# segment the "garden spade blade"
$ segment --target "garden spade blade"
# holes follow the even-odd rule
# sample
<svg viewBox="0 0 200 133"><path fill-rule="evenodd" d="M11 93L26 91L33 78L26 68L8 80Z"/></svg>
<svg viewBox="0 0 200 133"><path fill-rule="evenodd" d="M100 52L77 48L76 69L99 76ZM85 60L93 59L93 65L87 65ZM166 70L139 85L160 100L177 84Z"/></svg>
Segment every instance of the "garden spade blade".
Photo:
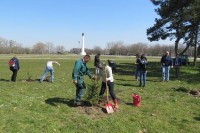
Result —
<svg viewBox="0 0 200 133"><path fill-rule="evenodd" d="M107 102L105 107L108 114L109 114L114 112L113 105L111 103Z"/></svg>

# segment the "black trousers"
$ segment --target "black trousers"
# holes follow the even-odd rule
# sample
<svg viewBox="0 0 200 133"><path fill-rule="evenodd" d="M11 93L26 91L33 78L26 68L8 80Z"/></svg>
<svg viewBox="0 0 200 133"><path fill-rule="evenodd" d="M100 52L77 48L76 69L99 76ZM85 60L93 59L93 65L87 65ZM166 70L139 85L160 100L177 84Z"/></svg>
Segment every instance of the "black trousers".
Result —
<svg viewBox="0 0 200 133"><path fill-rule="evenodd" d="M12 71L13 73L11 79L11 81L16 82L17 74L18 70L14 69Z"/></svg>
<svg viewBox="0 0 200 133"><path fill-rule="evenodd" d="M111 95L112 100L116 99L116 97L114 91L114 82L107 82L108 87L110 95ZM100 93L99 95L102 96L104 93L106 89L106 83L102 82Z"/></svg>

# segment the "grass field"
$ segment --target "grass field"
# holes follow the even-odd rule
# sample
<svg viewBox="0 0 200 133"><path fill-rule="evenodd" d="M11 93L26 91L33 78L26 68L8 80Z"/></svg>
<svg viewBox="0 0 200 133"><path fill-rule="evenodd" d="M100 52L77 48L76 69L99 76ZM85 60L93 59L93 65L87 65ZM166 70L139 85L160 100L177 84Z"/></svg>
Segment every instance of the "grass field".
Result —
<svg viewBox="0 0 200 133"><path fill-rule="evenodd" d="M200 75L199 62L196 67L188 66L183 66L181 69L181 76L178 80L174 76L174 69L171 70L171 80L168 82L161 82L161 70L159 62L160 58L148 57L149 65L147 76L147 84L145 88L138 87L140 82L135 81L133 74L135 57L127 57L101 56L101 59L105 61L108 59L114 59L117 64L117 74L114 75L115 81L115 91L116 95L119 99L119 109L115 112L111 114L107 114L99 107L94 106L90 107L75 107L71 105L75 96L75 88L72 82L71 74L75 60L81 56L69 55L18 55L20 62L21 70L18 72L17 83L10 82L11 72L8 68L8 61L11 57L11 55L0 55L0 133L71 133L78 132L105 133L184 133L200 133L200 97L196 97L189 95L188 91L193 90L200 90ZM56 60L62 65L59 67L55 65L55 83L50 83L46 82L40 83L37 81L42 75L44 71L47 60ZM132 93L137 93L141 95L141 107L136 107L132 105ZM93 61L93 55L92 57L92 61L88 63L88 66L92 72L94 72ZM91 84L92 82L87 76L85 79L86 83ZM25 81L28 79L32 79L32 81Z"/></svg>

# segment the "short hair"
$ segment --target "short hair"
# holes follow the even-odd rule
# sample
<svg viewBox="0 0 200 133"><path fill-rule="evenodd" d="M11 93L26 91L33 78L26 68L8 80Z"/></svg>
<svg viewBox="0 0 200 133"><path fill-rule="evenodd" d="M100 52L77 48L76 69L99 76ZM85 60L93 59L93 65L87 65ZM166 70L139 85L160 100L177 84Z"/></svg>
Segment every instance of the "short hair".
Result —
<svg viewBox="0 0 200 133"><path fill-rule="evenodd" d="M87 54L83 57L86 57L90 59L90 55L88 54Z"/></svg>

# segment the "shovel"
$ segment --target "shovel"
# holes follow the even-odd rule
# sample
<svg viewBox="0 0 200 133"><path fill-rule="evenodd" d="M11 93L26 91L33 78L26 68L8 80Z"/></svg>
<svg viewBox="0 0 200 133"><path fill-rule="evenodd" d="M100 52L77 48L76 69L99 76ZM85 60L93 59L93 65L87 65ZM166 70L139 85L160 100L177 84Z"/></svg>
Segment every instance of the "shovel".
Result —
<svg viewBox="0 0 200 133"><path fill-rule="evenodd" d="M108 114L115 112L114 111L112 103L109 102L108 91L107 81L106 80L106 84L107 96L107 101L105 107ZM105 70L105 72L107 78L107 74Z"/></svg>

